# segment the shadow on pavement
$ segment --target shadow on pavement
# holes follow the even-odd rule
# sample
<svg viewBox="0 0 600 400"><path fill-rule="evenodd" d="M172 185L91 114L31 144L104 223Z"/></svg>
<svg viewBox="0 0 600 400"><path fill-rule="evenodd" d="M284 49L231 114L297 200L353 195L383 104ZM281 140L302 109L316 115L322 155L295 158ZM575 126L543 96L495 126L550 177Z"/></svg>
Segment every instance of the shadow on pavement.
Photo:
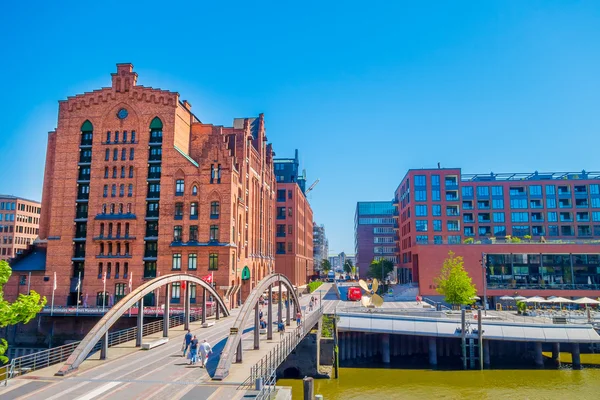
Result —
<svg viewBox="0 0 600 400"><path fill-rule="evenodd" d="M206 368L207 372L211 378L213 377L217 367L220 360L220 357L225 345L228 338L224 338L212 347L212 355L210 355L206 364ZM244 334L255 329L251 326L243 331Z"/></svg>

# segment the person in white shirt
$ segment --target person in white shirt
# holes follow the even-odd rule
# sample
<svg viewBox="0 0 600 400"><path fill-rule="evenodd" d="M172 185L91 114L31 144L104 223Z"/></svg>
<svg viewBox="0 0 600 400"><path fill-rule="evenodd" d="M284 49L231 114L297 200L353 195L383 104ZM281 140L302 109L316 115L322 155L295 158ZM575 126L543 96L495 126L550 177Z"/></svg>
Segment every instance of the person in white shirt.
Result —
<svg viewBox="0 0 600 400"><path fill-rule="evenodd" d="M203 341L200 345L201 362L201 366L204 367L206 366L206 363L208 359L209 354L212 354L212 349L209 343L205 340L203 340Z"/></svg>

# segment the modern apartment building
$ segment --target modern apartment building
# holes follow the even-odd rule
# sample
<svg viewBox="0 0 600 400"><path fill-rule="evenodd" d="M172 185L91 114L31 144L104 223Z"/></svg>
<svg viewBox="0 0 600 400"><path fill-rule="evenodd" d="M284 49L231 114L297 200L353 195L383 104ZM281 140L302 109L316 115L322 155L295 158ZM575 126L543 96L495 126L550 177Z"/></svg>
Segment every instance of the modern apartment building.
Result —
<svg viewBox="0 0 600 400"><path fill-rule="evenodd" d="M190 102L180 100L179 93L139 85L132 64L118 64L109 87L74 96L60 102L57 129L49 133L39 237L45 242L44 268L33 275L31 286L44 295L51 296L53 273L57 275L56 305L76 304L78 282L81 277L80 301L89 295L88 303L109 303L125 296L130 278L134 287L158 275L181 271L199 276L214 275L214 285L233 307L251 291L257 281L275 268L275 181L272 145L267 143L264 116L234 119L231 128L203 123L191 110ZM180 302L180 286L173 284L172 302ZM195 286L191 285L192 303L196 300ZM153 305L156 301L150 295L146 302ZM108 281L103 293L103 275ZM26 258L21 261L26 265L31 264Z"/></svg>
<svg viewBox="0 0 600 400"><path fill-rule="evenodd" d="M360 276L364 278L371 262L375 260L386 259L392 262L396 265L398 263L396 237L396 230L397 223L394 217L396 210L392 201L377 201L375 202L358 202L355 214L355 249L356 265Z"/></svg>
<svg viewBox="0 0 600 400"><path fill-rule="evenodd" d="M409 170L396 190L394 202L397 208L399 266L412 274L412 279L418 283L422 294L436 295L433 280L450 250L464 257L465 265L482 294L483 272L482 262L486 265L488 294L492 296L518 293L539 295L539 290L559 291L563 295L600 295L600 249L598 245L600 237L600 172L572 172L485 174L463 174L459 168L437 169Z"/></svg>
<svg viewBox="0 0 600 400"><path fill-rule="evenodd" d="M301 286L306 284L309 276L314 273L313 234L313 213L305 194L305 180L304 171L301 176L299 172L298 149L293 159L278 158L274 160L276 179L276 238L275 243L276 251L275 261L276 271L285 274L295 286Z"/></svg>
<svg viewBox="0 0 600 400"><path fill-rule="evenodd" d="M328 240L326 236L324 224L319 225L313 222L313 250L314 266L315 270L320 270L322 260L327 258L328 252Z"/></svg>
<svg viewBox="0 0 600 400"><path fill-rule="evenodd" d="M23 253L28 246L38 237L39 232L40 206L39 202L10 195L0 195L0 234L2 237L0 243L0 260L8 260Z"/></svg>

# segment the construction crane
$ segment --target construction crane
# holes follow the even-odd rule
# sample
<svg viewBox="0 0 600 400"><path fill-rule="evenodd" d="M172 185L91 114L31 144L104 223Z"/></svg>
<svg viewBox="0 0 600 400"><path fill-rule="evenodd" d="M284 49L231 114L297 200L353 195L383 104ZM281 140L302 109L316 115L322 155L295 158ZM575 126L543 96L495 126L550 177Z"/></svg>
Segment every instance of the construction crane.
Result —
<svg viewBox="0 0 600 400"><path fill-rule="evenodd" d="M311 191L313 190L315 186L319 183L320 179L318 179L305 191L305 195L306 195Z"/></svg>

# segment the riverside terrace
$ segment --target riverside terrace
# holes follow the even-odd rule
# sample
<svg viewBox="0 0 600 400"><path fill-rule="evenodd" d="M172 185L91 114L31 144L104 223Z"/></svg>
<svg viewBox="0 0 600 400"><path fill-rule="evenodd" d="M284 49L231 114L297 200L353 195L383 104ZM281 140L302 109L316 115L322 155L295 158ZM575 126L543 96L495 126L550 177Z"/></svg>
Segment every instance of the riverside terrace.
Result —
<svg viewBox="0 0 600 400"><path fill-rule="evenodd" d="M455 362L462 359L465 367L475 368L478 360L481 368L492 366L493 362L508 358L511 362L522 359L526 355L530 355L538 369L544 366L543 350L552 351L552 359L557 363L561 347L571 352L573 369L581 368L580 351L588 352L595 349L600 343L600 336L591 324L586 321L564 318L560 319L543 317L522 317L510 312L488 311L485 316L480 309L476 314L465 312L441 311L431 308L427 310L390 308L366 309L359 307L339 307L336 311L338 322L340 357L341 365L352 363L362 357L381 357L382 363L390 363L393 356L427 356L431 366L437 366L439 362Z"/></svg>

